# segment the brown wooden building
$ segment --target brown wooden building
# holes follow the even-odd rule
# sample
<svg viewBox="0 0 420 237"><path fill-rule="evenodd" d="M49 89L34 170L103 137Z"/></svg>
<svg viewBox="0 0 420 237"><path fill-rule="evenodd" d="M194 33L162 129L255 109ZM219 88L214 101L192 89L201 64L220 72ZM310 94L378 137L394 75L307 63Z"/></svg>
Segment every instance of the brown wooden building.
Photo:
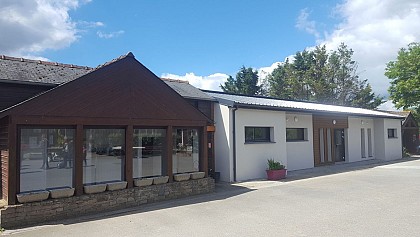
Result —
<svg viewBox="0 0 420 237"><path fill-rule="evenodd" d="M404 116L404 120L402 122L402 141L403 147L407 149L407 153L408 152L412 154L416 154L420 151L418 150L419 142L419 128L417 122L414 117L412 113L409 111L390 111L390 113L396 114L402 116Z"/></svg>
<svg viewBox="0 0 420 237"><path fill-rule="evenodd" d="M204 172L206 178L209 171L214 171L213 120L213 99L186 83L170 80L161 80L134 58L132 52L128 54L94 69L90 68L54 64L48 65L65 68L54 76L61 75L61 80L52 79L42 80L42 72L33 81L21 80L7 76L1 80L0 113L0 139L2 183L1 196L9 204L17 204L17 194L67 187L74 187L76 197L85 193L84 187L98 184L125 181L128 188L133 187L133 180L151 177L168 176L170 184L176 174ZM39 62L37 67L44 67L46 62ZM3 69L0 74L5 75Z"/></svg>

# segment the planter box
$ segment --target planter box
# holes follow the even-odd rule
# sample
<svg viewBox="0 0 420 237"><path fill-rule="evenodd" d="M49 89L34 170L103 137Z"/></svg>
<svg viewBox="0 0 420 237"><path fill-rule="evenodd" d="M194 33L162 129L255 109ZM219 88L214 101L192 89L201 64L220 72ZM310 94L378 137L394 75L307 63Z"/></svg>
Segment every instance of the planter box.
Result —
<svg viewBox="0 0 420 237"><path fill-rule="evenodd" d="M107 189L109 191L119 190L124 189L127 187L127 181L121 181L120 182L116 182L108 183L107 186L106 190Z"/></svg>
<svg viewBox="0 0 420 237"><path fill-rule="evenodd" d="M140 178L138 179L134 179L134 186L138 187L149 186L153 184L153 178Z"/></svg>
<svg viewBox="0 0 420 237"><path fill-rule="evenodd" d="M163 184L168 182L169 178L169 176L161 176L157 177L154 177L153 180L153 184L157 185L158 184Z"/></svg>
<svg viewBox="0 0 420 237"><path fill-rule="evenodd" d="M100 193L105 191L107 187L107 184L97 184L95 185L90 185L84 186L84 193L89 194Z"/></svg>
<svg viewBox="0 0 420 237"><path fill-rule="evenodd" d="M73 196L74 194L75 189L73 188L61 188L59 189L55 189L49 190L50 194L50 197L54 199L58 198L62 198L69 197Z"/></svg>
<svg viewBox="0 0 420 237"><path fill-rule="evenodd" d="M23 203L33 202L42 201L48 199L50 193L47 191L36 191L38 192L33 192L27 193L17 194L17 198L18 202Z"/></svg>
<svg viewBox="0 0 420 237"><path fill-rule="evenodd" d="M205 174L205 172L196 172L189 174L191 175L191 179L200 179L204 178Z"/></svg>
<svg viewBox="0 0 420 237"><path fill-rule="evenodd" d="M182 174L175 174L174 176L174 180L179 182L181 181L185 181L190 179L190 173L184 173Z"/></svg>
<svg viewBox="0 0 420 237"><path fill-rule="evenodd" d="M270 180L278 180L286 178L287 170L288 169L283 169L281 170L266 170L267 174L267 179Z"/></svg>

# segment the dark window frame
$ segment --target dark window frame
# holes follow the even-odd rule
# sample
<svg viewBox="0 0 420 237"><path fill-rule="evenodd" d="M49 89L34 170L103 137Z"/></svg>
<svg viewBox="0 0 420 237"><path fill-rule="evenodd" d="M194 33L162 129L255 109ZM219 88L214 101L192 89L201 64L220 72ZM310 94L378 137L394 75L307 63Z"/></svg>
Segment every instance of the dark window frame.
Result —
<svg viewBox="0 0 420 237"><path fill-rule="evenodd" d="M254 126L245 126L245 143L268 143L272 142L272 127ZM257 131L261 129L263 130L261 131Z"/></svg>
<svg viewBox="0 0 420 237"><path fill-rule="evenodd" d="M308 141L307 134L307 128L286 128L286 137L286 142L293 142ZM288 138L287 134L291 134L287 132L289 130L295 130L299 131L298 137L296 138Z"/></svg>
<svg viewBox="0 0 420 237"><path fill-rule="evenodd" d="M397 131L397 129L395 128L389 128L387 129L388 139L398 138Z"/></svg>

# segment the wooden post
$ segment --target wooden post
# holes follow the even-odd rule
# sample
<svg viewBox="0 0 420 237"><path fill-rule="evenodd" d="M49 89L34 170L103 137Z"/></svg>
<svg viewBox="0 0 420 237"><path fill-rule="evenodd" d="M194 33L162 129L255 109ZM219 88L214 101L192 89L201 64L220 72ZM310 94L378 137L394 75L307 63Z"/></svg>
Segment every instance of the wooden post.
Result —
<svg viewBox="0 0 420 237"><path fill-rule="evenodd" d="M74 159L73 174L73 185L75 189L75 195L78 196L83 194L83 165L84 159L83 146L84 134L83 125L79 124L78 123L76 127L75 142L75 149L74 153L75 155Z"/></svg>
<svg viewBox="0 0 420 237"><path fill-rule="evenodd" d="M168 126L166 132L166 174L167 175L169 176L169 182L172 182L173 180L173 159L172 155L173 151L173 137L172 139L173 128L172 126ZM161 174L164 175L164 174L165 173Z"/></svg>
<svg viewBox="0 0 420 237"><path fill-rule="evenodd" d="M17 149L18 145L17 136L18 131L17 130L17 125L13 123L12 118L9 118L8 137L8 147L9 151L8 164L8 177L7 190L8 204L16 204L16 195L20 189L20 168Z"/></svg>
<svg viewBox="0 0 420 237"><path fill-rule="evenodd" d="M205 173L205 177L209 176L208 175L208 143L207 126L205 126L201 128L201 141L202 139L200 150L200 154L199 167L200 171L206 172Z"/></svg>
<svg viewBox="0 0 420 237"><path fill-rule="evenodd" d="M126 127L125 142L125 163L124 161L125 173L124 171L125 179L123 180L127 181L127 187L132 189L133 185L133 138L134 130L133 125L129 125Z"/></svg>

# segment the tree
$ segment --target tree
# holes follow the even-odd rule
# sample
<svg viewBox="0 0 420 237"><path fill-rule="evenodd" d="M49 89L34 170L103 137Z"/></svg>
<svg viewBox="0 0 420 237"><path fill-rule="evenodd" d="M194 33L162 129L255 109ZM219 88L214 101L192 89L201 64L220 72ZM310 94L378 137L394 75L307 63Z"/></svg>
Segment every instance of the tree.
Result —
<svg viewBox="0 0 420 237"><path fill-rule="evenodd" d="M248 95L256 95L261 93L261 86L258 85L259 76L258 78L258 72L250 67L246 69L243 65L237 74L235 79L231 76L229 76L229 77L225 83L220 85L221 89L225 92Z"/></svg>
<svg viewBox="0 0 420 237"><path fill-rule="evenodd" d="M353 54L353 50L349 49L346 45L342 43L337 50L328 53L325 46L318 46L313 50L309 51L305 50L295 54L293 62L287 61L280 65L268 76L269 90L269 95L275 97L286 99L312 101L323 103L367 108L371 109L375 108L382 103L382 98L374 94L367 80L360 80L357 71L357 63L352 58Z"/></svg>
<svg viewBox="0 0 420 237"><path fill-rule="evenodd" d="M397 60L389 62L386 67L385 74L391 81L391 85L388 90L390 94L391 99L397 108L410 109L416 111L418 115L420 112L420 43L410 43L407 48L402 48L399 50Z"/></svg>

